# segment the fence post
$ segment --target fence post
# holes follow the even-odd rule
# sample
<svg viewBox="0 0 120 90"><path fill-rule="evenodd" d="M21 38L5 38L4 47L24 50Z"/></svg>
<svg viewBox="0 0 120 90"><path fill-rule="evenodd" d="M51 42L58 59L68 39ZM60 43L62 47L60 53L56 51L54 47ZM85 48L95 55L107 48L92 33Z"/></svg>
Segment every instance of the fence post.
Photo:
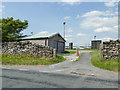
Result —
<svg viewBox="0 0 120 90"><path fill-rule="evenodd" d="M99 43L97 43L97 50L99 50Z"/></svg>

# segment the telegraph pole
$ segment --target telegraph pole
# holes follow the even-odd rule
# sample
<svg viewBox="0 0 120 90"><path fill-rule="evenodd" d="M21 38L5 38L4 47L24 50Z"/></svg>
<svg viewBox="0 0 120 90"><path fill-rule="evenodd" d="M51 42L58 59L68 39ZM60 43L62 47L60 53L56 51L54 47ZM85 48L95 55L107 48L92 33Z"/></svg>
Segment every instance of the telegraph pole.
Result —
<svg viewBox="0 0 120 90"><path fill-rule="evenodd" d="M96 40L96 34L94 37L94 40Z"/></svg>
<svg viewBox="0 0 120 90"><path fill-rule="evenodd" d="M63 22L64 28L64 40L65 38L65 26L66 22Z"/></svg>
<svg viewBox="0 0 120 90"><path fill-rule="evenodd" d="M31 35L33 35L33 32L31 32Z"/></svg>

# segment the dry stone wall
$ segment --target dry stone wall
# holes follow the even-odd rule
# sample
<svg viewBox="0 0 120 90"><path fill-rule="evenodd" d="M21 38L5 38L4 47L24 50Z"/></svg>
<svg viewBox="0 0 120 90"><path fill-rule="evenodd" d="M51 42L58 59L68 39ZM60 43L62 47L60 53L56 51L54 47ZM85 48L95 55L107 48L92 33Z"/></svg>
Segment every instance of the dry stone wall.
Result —
<svg viewBox="0 0 120 90"><path fill-rule="evenodd" d="M3 53L12 54L25 55L26 54L32 56L48 57L56 57L56 50L48 46L44 46L37 44L34 43L34 45L32 42L28 41L21 41L19 42L11 42L3 43L2 46L2 53L5 54Z"/></svg>
<svg viewBox="0 0 120 90"><path fill-rule="evenodd" d="M109 40L111 41L103 42L100 47L100 51L101 53L100 54L102 59L107 59L116 58L120 58L120 40L115 40L117 41Z"/></svg>

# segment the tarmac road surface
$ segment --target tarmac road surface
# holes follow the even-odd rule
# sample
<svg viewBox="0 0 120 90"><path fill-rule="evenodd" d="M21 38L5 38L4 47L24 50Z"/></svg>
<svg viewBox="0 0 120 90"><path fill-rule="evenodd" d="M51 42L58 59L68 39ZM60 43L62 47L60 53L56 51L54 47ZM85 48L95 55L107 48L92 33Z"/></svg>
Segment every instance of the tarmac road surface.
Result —
<svg viewBox="0 0 120 90"><path fill-rule="evenodd" d="M2 87L5 88L118 88L118 82L114 80L104 79L100 79L100 78L84 76L74 75L65 74L55 73L50 73L49 71L49 73L33 71L25 71L10 69L3 69L2 80Z"/></svg>

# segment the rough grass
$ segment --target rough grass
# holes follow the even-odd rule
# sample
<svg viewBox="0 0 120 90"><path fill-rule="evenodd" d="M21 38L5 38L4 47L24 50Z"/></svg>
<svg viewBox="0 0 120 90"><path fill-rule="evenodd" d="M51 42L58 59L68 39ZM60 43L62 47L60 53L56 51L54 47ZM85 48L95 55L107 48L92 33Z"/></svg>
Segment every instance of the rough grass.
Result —
<svg viewBox="0 0 120 90"><path fill-rule="evenodd" d="M109 60L102 60L100 57L100 52L96 50L96 51L90 53L92 56L91 62L93 65L102 69L105 69L111 71L118 72L119 71L120 73L120 70L118 68L120 60L118 58L114 58Z"/></svg>
<svg viewBox="0 0 120 90"><path fill-rule="evenodd" d="M22 55L16 55L6 54L2 54L2 64L5 65L49 65L57 63L64 61L65 61L65 57L64 59L63 56L58 55L57 58L42 58L38 56L32 57L34 56Z"/></svg>

